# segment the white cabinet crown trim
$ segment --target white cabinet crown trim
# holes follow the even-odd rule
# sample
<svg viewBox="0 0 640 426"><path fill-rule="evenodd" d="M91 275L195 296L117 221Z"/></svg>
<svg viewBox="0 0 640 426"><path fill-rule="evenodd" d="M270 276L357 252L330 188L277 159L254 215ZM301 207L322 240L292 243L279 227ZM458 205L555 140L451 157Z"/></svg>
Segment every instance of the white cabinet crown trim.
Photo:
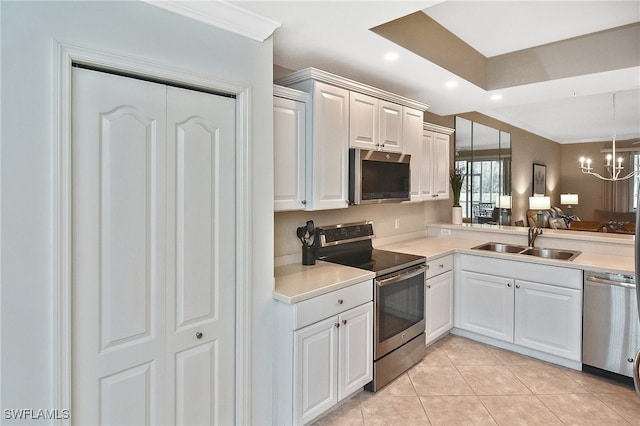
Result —
<svg viewBox="0 0 640 426"><path fill-rule="evenodd" d="M444 134L449 135L453 134L455 131L455 129L450 128L430 123L424 121L423 126L423 130L430 131L431 131Z"/></svg>
<svg viewBox="0 0 640 426"><path fill-rule="evenodd" d="M423 111L428 109L429 105L368 85L315 68L307 68L296 72L277 80L276 83L282 85L287 86L311 79L375 97L381 99Z"/></svg>
<svg viewBox="0 0 640 426"><path fill-rule="evenodd" d="M282 86L277 85L273 85L273 96L275 96L292 100L297 101L310 103L312 98L310 93L305 92L298 90Z"/></svg>

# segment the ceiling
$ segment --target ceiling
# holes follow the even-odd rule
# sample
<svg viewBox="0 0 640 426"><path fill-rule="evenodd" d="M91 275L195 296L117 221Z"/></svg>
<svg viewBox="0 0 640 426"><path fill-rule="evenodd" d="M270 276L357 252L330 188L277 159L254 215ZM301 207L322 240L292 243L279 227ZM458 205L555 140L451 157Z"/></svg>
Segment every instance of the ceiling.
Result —
<svg viewBox="0 0 640 426"><path fill-rule="evenodd" d="M374 33L372 28L420 10L486 57L491 57L629 24L640 22L640 1L320 1L267 1L231 1L234 5L281 23L274 35L274 64L294 70L315 67L402 95L430 105L430 112L440 115L451 115L476 111L560 143L607 141L615 131L619 140L640 138L640 64L626 68L487 91L465 80L436 64ZM394 61L387 61L382 58L388 52L396 52L400 57ZM496 92L503 96L499 101L490 99ZM448 87L446 82L457 81L457 87ZM614 114L612 93L616 93Z"/></svg>

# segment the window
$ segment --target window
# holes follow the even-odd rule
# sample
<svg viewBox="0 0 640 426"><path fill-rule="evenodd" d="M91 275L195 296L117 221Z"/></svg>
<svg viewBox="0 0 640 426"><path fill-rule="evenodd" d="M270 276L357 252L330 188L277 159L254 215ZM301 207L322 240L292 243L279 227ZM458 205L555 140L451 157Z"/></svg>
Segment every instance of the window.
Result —
<svg viewBox="0 0 640 426"><path fill-rule="evenodd" d="M487 160L471 161L461 160L455 162L455 168L465 170L465 176L461 192L460 203L463 208L463 218L471 218L473 223L480 223L493 221L493 211L496 201L500 195L506 194L501 188L505 173L505 169L508 161L504 160Z"/></svg>

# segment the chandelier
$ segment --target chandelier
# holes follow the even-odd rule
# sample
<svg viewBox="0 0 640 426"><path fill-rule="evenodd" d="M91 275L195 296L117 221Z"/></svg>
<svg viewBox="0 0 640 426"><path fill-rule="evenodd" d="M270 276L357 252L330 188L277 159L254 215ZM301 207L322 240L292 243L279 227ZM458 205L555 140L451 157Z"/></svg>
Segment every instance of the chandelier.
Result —
<svg viewBox="0 0 640 426"><path fill-rule="evenodd" d="M619 181L628 179L634 176L638 175L638 171L634 170L621 177L620 176L624 168L622 165L623 158L621 157L616 158L616 134L615 131L612 135L612 153L606 155L606 164L603 166L610 177L603 176L598 173L593 171L592 162L590 158L586 159L583 157L580 158L580 168L583 173L589 174L605 181ZM613 118L615 123L615 94L613 94Z"/></svg>

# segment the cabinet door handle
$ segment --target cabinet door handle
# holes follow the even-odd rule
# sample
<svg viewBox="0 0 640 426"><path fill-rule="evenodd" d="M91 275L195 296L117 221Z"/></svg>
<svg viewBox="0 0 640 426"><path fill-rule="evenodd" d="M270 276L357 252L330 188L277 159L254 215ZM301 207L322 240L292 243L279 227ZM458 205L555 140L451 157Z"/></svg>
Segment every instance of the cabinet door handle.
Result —
<svg viewBox="0 0 640 426"><path fill-rule="evenodd" d="M340 327L340 323L338 322L334 324L336 328L339 328Z"/></svg>
<svg viewBox="0 0 640 426"><path fill-rule="evenodd" d="M306 206L307 202L306 200L302 200L301 202L304 206L305 204Z"/></svg>
<svg viewBox="0 0 640 426"><path fill-rule="evenodd" d="M342 324L345 325L347 324L347 320L346 319L342 321Z"/></svg>
<svg viewBox="0 0 640 426"><path fill-rule="evenodd" d="M198 339L202 339L203 335L203 333L201 332L197 332L196 334L196 338Z"/></svg>
<svg viewBox="0 0 640 426"><path fill-rule="evenodd" d="M342 303L343 305L344 300L343 302L343 299L338 299L337 303L341 305Z"/></svg>
<svg viewBox="0 0 640 426"><path fill-rule="evenodd" d="M429 290L431 287L431 285L426 285L426 286Z"/></svg>
<svg viewBox="0 0 640 426"><path fill-rule="evenodd" d="M444 268L444 264L439 264L439 266L441 269Z"/></svg>
<svg viewBox="0 0 640 426"><path fill-rule="evenodd" d="M517 288L520 288L520 285L518 284L517 283L515 287Z"/></svg>
<svg viewBox="0 0 640 426"><path fill-rule="evenodd" d="M508 287L510 288L512 285L511 283L508 283L507 286Z"/></svg>

